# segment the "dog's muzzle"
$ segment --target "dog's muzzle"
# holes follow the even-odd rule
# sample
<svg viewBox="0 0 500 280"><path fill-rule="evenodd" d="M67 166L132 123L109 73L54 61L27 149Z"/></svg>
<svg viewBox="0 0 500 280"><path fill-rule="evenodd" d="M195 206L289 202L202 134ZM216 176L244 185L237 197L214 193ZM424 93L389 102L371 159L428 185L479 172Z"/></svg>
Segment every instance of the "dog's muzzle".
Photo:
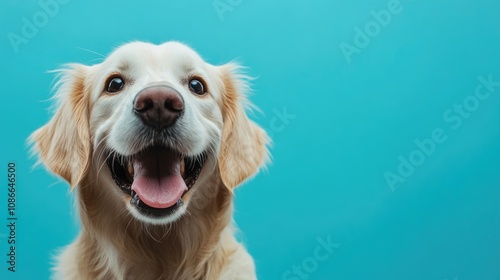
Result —
<svg viewBox="0 0 500 280"><path fill-rule="evenodd" d="M164 217L175 212L184 204L183 196L192 188L199 176L205 160L204 153L193 156L186 155L179 152L173 144L168 144L176 141L174 125L183 113L185 108L185 103L180 93L171 86L160 84L154 84L145 88L138 93L133 102L133 111L143 124L144 128L141 133L144 140L149 142L136 154L125 156L111 150L108 157L107 163L115 182L130 198L130 204L142 214L154 218Z"/></svg>

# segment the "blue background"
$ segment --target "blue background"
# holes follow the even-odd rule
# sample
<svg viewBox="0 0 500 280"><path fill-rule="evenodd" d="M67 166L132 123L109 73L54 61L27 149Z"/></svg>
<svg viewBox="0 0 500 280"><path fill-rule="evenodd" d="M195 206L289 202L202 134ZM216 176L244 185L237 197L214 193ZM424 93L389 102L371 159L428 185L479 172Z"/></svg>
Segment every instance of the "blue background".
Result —
<svg viewBox="0 0 500 280"><path fill-rule="evenodd" d="M16 50L8 39L10 31L21 36L24 16L30 21L43 10L38 1L3 0L0 4L0 76L1 92L0 225L6 224L7 208L6 170L9 160L17 164L17 257L16 274L7 271L7 227L0 226L0 279L45 279L49 277L50 257L61 247L71 242L78 232L78 224L68 186L41 168L30 170L35 160L29 159L25 141L29 134L49 119L50 91L55 76L46 72L68 62L91 64L101 62L100 56L84 49L106 54L124 42L138 39L158 43L178 39L191 45L210 63L219 64L238 58L255 78L251 100L265 113L254 117L273 137L273 162L269 168L237 191L235 218L242 231L241 237L256 260L259 279L311 279L499 280L500 273L500 86L488 97L474 105L474 95L480 76L500 82L500 3L493 0L437 1L401 0L399 9L384 26L373 24L375 13L388 8L389 0L307 1L222 0L231 8L218 14L213 1L91 1L73 0L59 6L59 10ZM401 157L408 161L413 153L414 172L391 187L385 177L386 171L397 175ZM446 140L420 158L416 141L430 138L434 129L442 129ZM314 253L320 244L318 238L339 244L326 260L317 260ZM452 112L453 122L442 117L455 105L470 102L467 118ZM356 28L364 30L368 25L369 42L356 42ZM344 43L359 47L356 53L346 56L340 47ZM301 267L303 276L293 275L294 266Z"/></svg>

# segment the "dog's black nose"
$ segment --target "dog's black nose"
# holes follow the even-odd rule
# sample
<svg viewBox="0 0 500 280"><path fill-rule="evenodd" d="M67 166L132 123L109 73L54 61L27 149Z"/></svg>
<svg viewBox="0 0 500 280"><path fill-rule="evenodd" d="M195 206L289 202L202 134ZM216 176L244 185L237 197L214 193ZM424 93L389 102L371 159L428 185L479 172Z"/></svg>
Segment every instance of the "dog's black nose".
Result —
<svg viewBox="0 0 500 280"><path fill-rule="evenodd" d="M141 119L147 125L157 129L162 129L171 125L175 122L184 110L184 102L180 93L171 87L167 86L152 86L144 89L137 94L134 101L134 111Z"/></svg>

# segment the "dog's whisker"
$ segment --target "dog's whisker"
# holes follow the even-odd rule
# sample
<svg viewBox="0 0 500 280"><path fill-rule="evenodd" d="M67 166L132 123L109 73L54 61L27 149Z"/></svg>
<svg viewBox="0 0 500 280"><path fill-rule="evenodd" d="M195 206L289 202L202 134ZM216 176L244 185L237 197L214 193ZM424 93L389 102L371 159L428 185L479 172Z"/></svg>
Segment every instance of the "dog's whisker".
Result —
<svg viewBox="0 0 500 280"><path fill-rule="evenodd" d="M169 234L170 232L170 228L168 225L163 228L165 229L163 234L160 239L160 240L164 240Z"/></svg>
<svg viewBox="0 0 500 280"><path fill-rule="evenodd" d="M212 157L215 164L212 165L212 169L210 173L212 173L216 170L217 166L218 159L217 158L217 154L215 150L216 145L215 141L217 141L214 139L210 139L210 144L207 148L208 153L205 153L205 156L208 157Z"/></svg>
<svg viewBox="0 0 500 280"><path fill-rule="evenodd" d="M105 55L102 54L88 49L80 47L77 47L78 49L89 52L90 53L98 55L102 58L105 58Z"/></svg>
<svg viewBox="0 0 500 280"><path fill-rule="evenodd" d="M94 153L99 150L100 150L100 146L105 143L103 142L107 140L107 139L110 135L109 133L107 134L103 137L100 140L97 144L95 149L94 152Z"/></svg>
<svg viewBox="0 0 500 280"><path fill-rule="evenodd" d="M101 148L101 145L104 145L105 142L104 142L109 136L109 134L108 134L103 137L102 138L97 144L93 152L93 158L94 156L97 160L98 163L106 151L106 149L105 148ZM99 152L100 153L96 156L95 152Z"/></svg>
<svg viewBox="0 0 500 280"><path fill-rule="evenodd" d="M148 230L148 233L152 240L153 239L155 242L160 243L161 241L161 239L159 239L153 236L155 232L153 231L152 233L152 228ZM147 226L146 226L147 228L149 227Z"/></svg>
<svg viewBox="0 0 500 280"><path fill-rule="evenodd" d="M124 232L124 234L127 234L128 227L129 227L133 220L133 218L134 217L130 216L129 221L126 226Z"/></svg>
<svg viewBox="0 0 500 280"><path fill-rule="evenodd" d="M103 160L102 161L98 160L98 162L102 162L101 163L97 171L97 176L95 177L99 178L101 176L98 176L102 170L102 169L106 163L107 161L114 153L109 153L105 156L107 157ZM104 151L101 155L101 158L104 154Z"/></svg>

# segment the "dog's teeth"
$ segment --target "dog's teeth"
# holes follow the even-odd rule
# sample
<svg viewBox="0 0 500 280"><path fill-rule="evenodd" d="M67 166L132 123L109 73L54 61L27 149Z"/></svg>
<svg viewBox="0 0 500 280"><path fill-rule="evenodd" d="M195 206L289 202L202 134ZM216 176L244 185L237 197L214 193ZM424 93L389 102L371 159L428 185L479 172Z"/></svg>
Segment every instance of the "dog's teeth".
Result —
<svg viewBox="0 0 500 280"><path fill-rule="evenodd" d="M134 176L134 172L133 165L131 161L129 161L127 167L128 172L132 177Z"/></svg>
<svg viewBox="0 0 500 280"><path fill-rule="evenodd" d="M130 199L130 204L135 206L139 205L140 199L138 195L137 194L133 194L132 197L131 201Z"/></svg>
<svg viewBox="0 0 500 280"><path fill-rule="evenodd" d="M185 163L184 159L181 159L180 170L181 176L184 177L185 173L184 175L185 171Z"/></svg>

